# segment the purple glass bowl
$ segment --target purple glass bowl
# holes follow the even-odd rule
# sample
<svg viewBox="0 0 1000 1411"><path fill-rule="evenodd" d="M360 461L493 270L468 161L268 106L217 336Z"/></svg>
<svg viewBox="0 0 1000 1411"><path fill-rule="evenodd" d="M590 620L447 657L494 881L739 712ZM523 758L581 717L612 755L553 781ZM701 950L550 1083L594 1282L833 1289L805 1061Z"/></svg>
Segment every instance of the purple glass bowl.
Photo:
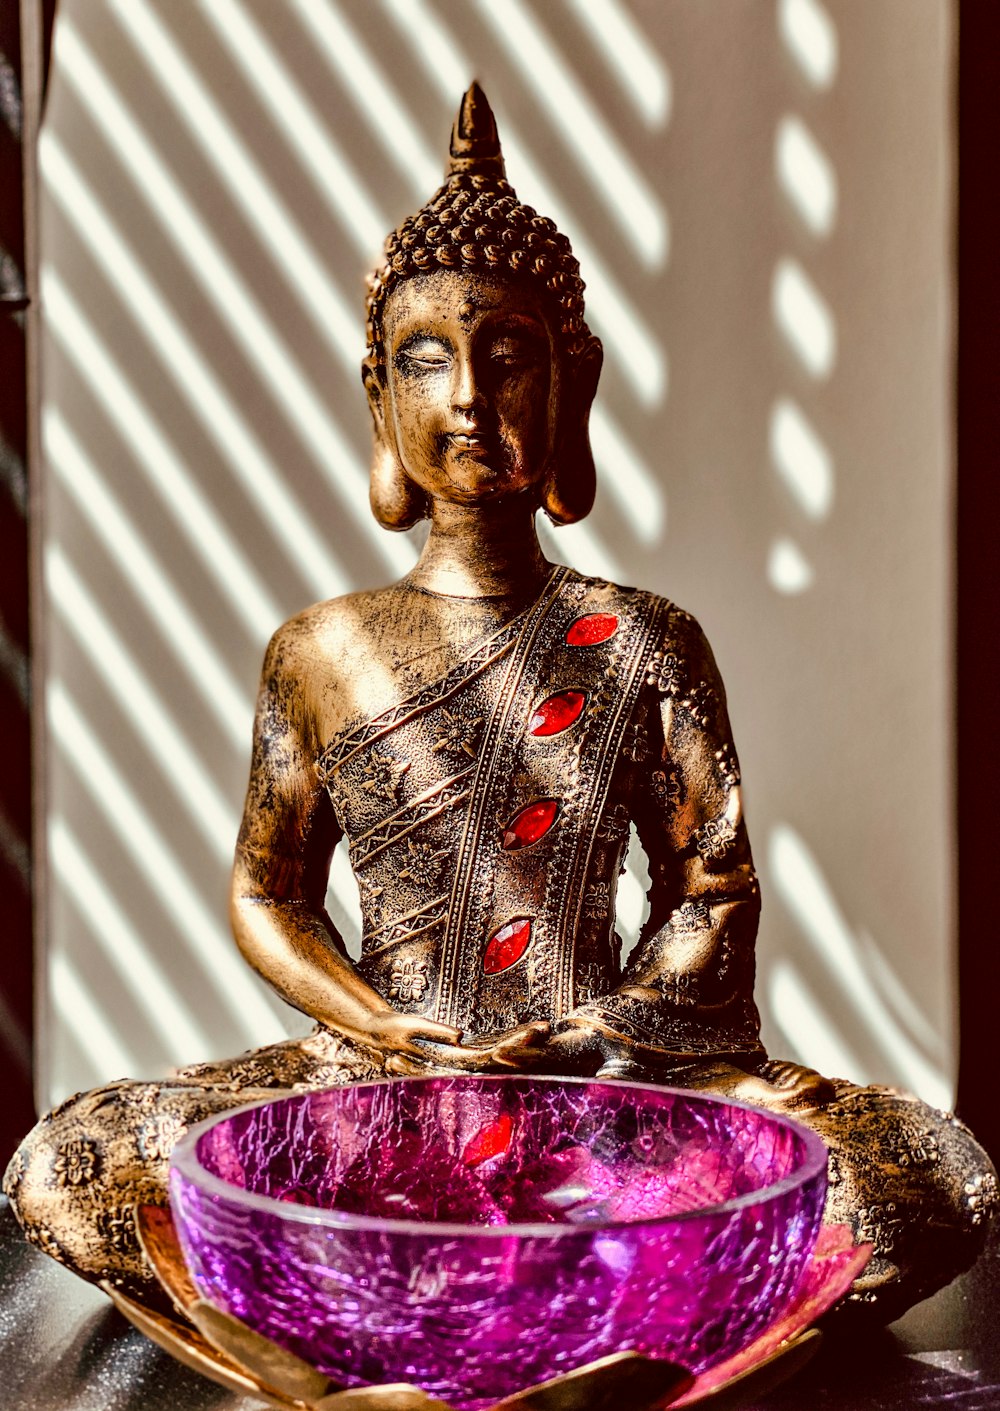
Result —
<svg viewBox="0 0 1000 1411"><path fill-rule="evenodd" d="M305 1093L240 1109L196 1126L176 1146L171 1165L171 1202L186 1260L201 1295L347 1386L407 1380L467 1411L610 1353L628 1348L677 1361L696 1374L736 1352L785 1311L818 1235L826 1188L826 1149L817 1136L788 1120L738 1103L649 1085L519 1076L396 1079Z"/></svg>

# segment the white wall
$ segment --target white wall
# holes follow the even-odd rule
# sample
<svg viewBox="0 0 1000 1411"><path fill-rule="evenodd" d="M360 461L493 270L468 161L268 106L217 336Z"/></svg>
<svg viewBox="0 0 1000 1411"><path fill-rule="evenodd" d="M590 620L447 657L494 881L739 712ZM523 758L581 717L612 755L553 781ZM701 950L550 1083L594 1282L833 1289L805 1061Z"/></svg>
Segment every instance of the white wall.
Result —
<svg viewBox="0 0 1000 1411"><path fill-rule="evenodd" d="M368 518L364 482L369 430L356 366L363 350L362 279L385 233L438 183L454 108L469 78L480 76L499 116L512 183L572 237L587 279L591 324L606 342L606 368L595 429L602 484L594 517L553 539L561 558L671 595L703 620L727 681L765 899L758 988L772 1048L855 1078L897 1081L948 1102L954 1074L950 666L950 9L938 0L382 0L62 0L43 149L49 608L50 834L49 1020L43 1038L45 1096L263 1043L301 1025L239 962L224 924L227 871L245 784L252 704L261 653L273 626L311 600L397 576L414 559L415 543L384 535ZM351 882L338 867L337 905L351 913Z"/></svg>

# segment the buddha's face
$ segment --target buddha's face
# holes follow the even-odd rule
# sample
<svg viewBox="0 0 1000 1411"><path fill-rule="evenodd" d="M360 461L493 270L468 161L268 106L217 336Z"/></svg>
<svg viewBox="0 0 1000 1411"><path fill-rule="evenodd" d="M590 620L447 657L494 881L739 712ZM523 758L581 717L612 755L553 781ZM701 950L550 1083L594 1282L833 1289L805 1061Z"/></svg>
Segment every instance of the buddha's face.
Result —
<svg viewBox="0 0 1000 1411"><path fill-rule="evenodd" d="M386 303L383 332L387 372L378 411L408 476L432 498L459 504L473 505L521 494L538 493L552 453L554 430L554 356L552 331L533 291L508 280L464 272L442 271L405 281L393 291Z"/></svg>

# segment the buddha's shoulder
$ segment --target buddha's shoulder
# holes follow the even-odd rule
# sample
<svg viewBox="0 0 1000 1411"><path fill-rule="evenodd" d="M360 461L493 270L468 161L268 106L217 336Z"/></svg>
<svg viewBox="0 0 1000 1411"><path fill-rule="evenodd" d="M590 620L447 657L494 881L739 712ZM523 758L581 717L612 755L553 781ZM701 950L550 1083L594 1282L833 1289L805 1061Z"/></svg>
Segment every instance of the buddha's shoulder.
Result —
<svg viewBox="0 0 1000 1411"><path fill-rule="evenodd" d="M658 652L668 653L684 661L712 661L711 647L700 623L693 613L682 607L669 597L646 590L639 590L611 585L627 601L632 596L649 610L654 610L659 639Z"/></svg>
<svg viewBox="0 0 1000 1411"><path fill-rule="evenodd" d="M607 593L612 607L618 602L626 611L630 601L646 613L655 612L657 622L665 637L679 645L700 643L706 640L701 625L694 615L667 596L648 590L594 579L586 581Z"/></svg>
<svg viewBox="0 0 1000 1411"><path fill-rule="evenodd" d="M391 618L397 593L392 588L359 591L316 603L302 610L279 627L272 637L268 650L268 658L273 669L295 672L315 665L318 658L330 664L357 662L357 653L366 651L383 635L387 618Z"/></svg>

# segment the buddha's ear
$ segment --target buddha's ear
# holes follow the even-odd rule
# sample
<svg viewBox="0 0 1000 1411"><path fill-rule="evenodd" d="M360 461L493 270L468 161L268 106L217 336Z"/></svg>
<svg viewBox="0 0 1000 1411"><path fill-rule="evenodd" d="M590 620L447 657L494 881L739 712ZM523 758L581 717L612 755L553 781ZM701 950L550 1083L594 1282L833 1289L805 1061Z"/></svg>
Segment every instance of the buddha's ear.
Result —
<svg viewBox="0 0 1000 1411"><path fill-rule="evenodd" d="M589 415L599 380L603 359L603 347L598 338L591 336L584 351L572 360L566 372L559 413L560 423L550 471L544 490L542 505L551 520L558 525L571 524L584 518L592 509L596 491L596 471L589 437Z"/></svg>
<svg viewBox="0 0 1000 1411"><path fill-rule="evenodd" d="M370 471L370 506L377 521L386 529L397 531L409 529L428 514L427 496L412 482L401 463L386 412L386 388L372 359L364 359L361 369L373 425L373 447Z"/></svg>

